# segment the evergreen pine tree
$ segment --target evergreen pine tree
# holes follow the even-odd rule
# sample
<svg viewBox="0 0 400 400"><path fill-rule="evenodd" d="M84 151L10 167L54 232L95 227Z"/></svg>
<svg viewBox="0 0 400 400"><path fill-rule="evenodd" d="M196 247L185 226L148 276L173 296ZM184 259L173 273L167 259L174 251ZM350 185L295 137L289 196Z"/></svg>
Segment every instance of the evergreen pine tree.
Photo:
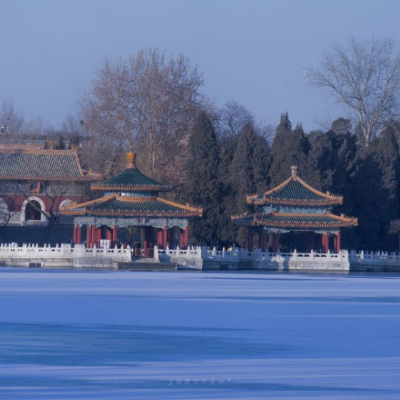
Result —
<svg viewBox="0 0 400 400"><path fill-rule="evenodd" d="M240 214L253 210L246 202L246 196L264 190L268 184L267 180L268 170L268 145L265 140L256 134L252 123L247 123L239 135L238 142L230 168L230 183L232 190L232 200L225 210L231 215L236 214ZM245 243L245 230L241 229L237 230L232 224L230 230L232 233L230 239L242 245Z"/></svg>
<svg viewBox="0 0 400 400"><path fill-rule="evenodd" d="M253 161L253 156L257 143L253 127L251 124L246 124L242 131L239 133L238 144L235 151L230 170L231 174L231 180L235 189L236 201L236 212L241 213L248 211L248 206L246 202L246 195L250 195L256 193L257 189L254 178Z"/></svg>
<svg viewBox="0 0 400 400"><path fill-rule="evenodd" d="M299 125L293 130L287 113L281 115L280 123L277 128L276 133L271 148L271 165L269 173L271 187L277 186L290 176L290 167L294 165L299 167L301 176L306 163L306 158L309 149L309 145L301 125Z"/></svg>
<svg viewBox="0 0 400 400"><path fill-rule="evenodd" d="M223 208L223 214L221 219L220 232L220 240L223 245L227 245L236 241L236 235L237 227L231 222L231 216L237 213L236 210L236 195L234 186L235 182L231 178L231 166L237 145L239 135L237 135L232 137L226 138L221 142L221 154L220 175L223 188L223 200L222 204Z"/></svg>
<svg viewBox="0 0 400 400"><path fill-rule="evenodd" d="M270 179L268 175L270 167L270 148L268 143L265 138L260 136L256 136L256 145L253 152L252 164L255 188L257 193L261 195L263 193L270 187Z"/></svg>
<svg viewBox="0 0 400 400"><path fill-rule="evenodd" d="M209 118L205 112L201 112L196 119L189 141L187 178L185 186L185 193L188 200L192 205L203 208L203 216L192 221L191 226L192 236L197 244L216 246L219 240L219 228L222 211L223 192L219 174L220 172L220 151L215 132L211 122Z"/></svg>
<svg viewBox="0 0 400 400"><path fill-rule="evenodd" d="M306 165L303 169L302 175L309 184L317 189L324 191L330 191L334 193L343 193L352 164L357 152L356 140L350 133L338 134L332 130L325 133L321 133L314 136L310 142L311 147L306 160Z"/></svg>
<svg viewBox="0 0 400 400"><path fill-rule="evenodd" d="M386 192L382 186L382 176L379 165L373 155L369 150L365 151L361 149L356 161L355 167L355 171L352 177L352 198L354 203L354 207L352 215L358 218L358 226L354 228L355 234L350 248L369 250L375 250L380 249L381 243L381 218L387 203L386 196Z"/></svg>

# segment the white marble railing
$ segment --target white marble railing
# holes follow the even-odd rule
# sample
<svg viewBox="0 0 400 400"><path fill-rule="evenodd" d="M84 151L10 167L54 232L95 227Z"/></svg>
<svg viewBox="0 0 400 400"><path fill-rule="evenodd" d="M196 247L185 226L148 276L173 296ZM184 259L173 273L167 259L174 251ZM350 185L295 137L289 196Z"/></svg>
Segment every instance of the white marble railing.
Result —
<svg viewBox="0 0 400 400"><path fill-rule="evenodd" d="M300 253L295 250L292 252L262 252L258 249L253 251L253 261L258 262L283 261L287 261L291 260L296 261L324 262L328 262L349 261L349 256L348 251L342 250L338 253L332 253L328 251L328 253L320 253L312 251L309 253Z"/></svg>
<svg viewBox="0 0 400 400"><path fill-rule="evenodd" d="M207 261L221 261L231 263L247 262L260 263L295 261L324 262L349 262L355 265L383 265L400 266L400 254L395 252L359 252L342 250L338 253L318 253L313 251L309 253L291 252L263 252L259 249L249 252L248 250L235 247L228 250L197 246L186 249L162 249L154 248L154 258L155 262L168 260ZM19 246L15 244L0 244L0 259L29 259L33 260L46 259L99 259L126 262L130 262L132 253L129 247L125 249L111 248L87 248L83 245L76 245L72 247L68 244L53 247L49 246L27 245Z"/></svg>
<svg viewBox="0 0 400 400"><path fill-rule="evenodd" d="M326 263L349 262L350 264L369 265L385 265L400 266L400 254L395 252L359 252L342 250L338 253L320 253L312 251L309 253L302 253L295 250L292 252L272 252L268 251L264 252L257 248L251 252L245 249L235 248L228 250L224 249L220 250L203 247L193 247L186 250L178 249L168 249L163 250L155 248L155 258L162 261L162 257L166 256L173 259L180 259L185 260L196 259L206 261L215 261L234 262L249 261L255 263L265 263L276 262L297 261L320 262Z"/></svg>
<svg viewBox="0 0 400 400"><path fill-rule="evenodd" d="M154 252L156 260L161 260L165 256L176 259L201 259L205 261L214 261L237 262L243 261L258 262L285 261L291 260L308 261L326 261L330 262L345 261L349 261L349 254L346 250L342 250L338 253L319 253L312 251L309 253L299 253L295 250L292 252L262 252L259 248L251 252L246 249L234 248L227 250L224 247L222 250L212 249L205 247L194 247L183 250L178 248L174 249L158 249L155 247Z"/></svg>
<svg viewBox="0 0 400 400"><path fill-rule="evenodd" d="M131 261L131 251L129 248L125 249L111 248L87 248L83 245L76 245L72 247L68 244L63 244L60 246L52 247L48 246L40 247L37 245L24 245L19 247L15 244L0 244L0 259L66 259L89 258L104 258L116 260L127 261Z"/></svg>
<svg viewBox="0 0 400 400"><path fill-rule="evenodd" d="M166 249L159 249L156 245L154 248L154 257L156 261L163 261L163 259L171 258L178 259L202 259L202 247L193 247L186 249L179 249L179 246L175 249L170 249L167 245Z"/></svg>
<svg viewBox="0 0 400 400"><path fill-rule="evenodd" d="M400 265L400 254L396 252L379 252L381 251L373 252L363 251L359 252L351 251L349 255L349 259L351 263L355 264L372 265Z"/></svg>

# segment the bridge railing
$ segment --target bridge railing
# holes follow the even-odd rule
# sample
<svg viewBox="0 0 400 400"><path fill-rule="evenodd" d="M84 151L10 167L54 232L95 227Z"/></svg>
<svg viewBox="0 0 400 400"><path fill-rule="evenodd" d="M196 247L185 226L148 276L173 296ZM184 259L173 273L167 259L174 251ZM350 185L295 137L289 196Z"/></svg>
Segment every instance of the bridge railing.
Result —
<svg viewBox="0 0 400 400"><path fill-rule="evenodd" d="M83 245L76 245L72 247L68 244L63 244L60 246L51 247L50 245L44 245L42 248L35 244L26 244L22 246L21 247L14 243L10 244L0 244L0 258L37 259L42 259L89 258L109 258L107 259L130 261L131 259L131 250L128 248L124 249L112 248L87 248Z"/></svg>
<svg viewBox="0 0 400 400"><path fill-rule="evenodd" d="M156 259L160 260L164 257L179 259L191 259L195 258L207 261L214 261L237 262L243 261L258 262L284 261L289 260L326 261L330 262L345 261L349 261L349 254L346 250L342 250L338 253L319 253L312 251L309 253L299 253L295 250L292 252L262 252L259 248L252 251L235 247L228 250L224 249L218 251L216 248L202 247L190 247L187 249L171 249L168 247L165 249L159 249L155 247L154 251Z"/></svg>
<svg viewBox="0 0 400 400"><path fill-rule="evenodd" d="M329 251L326 253L320 253L313 251L306 253L298 252L295 250L292 252L268 252L270 251L263 252L259 249L253 250L253 261L259 262L278 261L287 261L292 260L297 261L322 262L328 262L349 261L349 256L348 251L344 250L340 250L339 253L332 253Z"/></svg>
<svg viewBox="0 0 400 400"><path fill-rule="evenodd" d="M379 251L373 252L363 251L357 252L352 250L349 255L349 259L351 263L358 264L385 265L400 265L400 254L396 252L383 252Z"/></svg>

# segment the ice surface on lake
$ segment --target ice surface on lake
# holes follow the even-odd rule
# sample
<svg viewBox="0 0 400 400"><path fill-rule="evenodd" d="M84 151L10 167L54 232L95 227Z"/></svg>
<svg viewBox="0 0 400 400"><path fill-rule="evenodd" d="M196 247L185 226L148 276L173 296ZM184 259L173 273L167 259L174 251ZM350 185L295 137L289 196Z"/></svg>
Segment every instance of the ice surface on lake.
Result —
<svg viewBox="0 0 400 400"><path fill-rule="evenodd" d="M98 400L139 399L344 399L400 399L400 277L389 275L334 275L233 273L167 273L35 270L0 268L0 399L94 399Z"/></svg>

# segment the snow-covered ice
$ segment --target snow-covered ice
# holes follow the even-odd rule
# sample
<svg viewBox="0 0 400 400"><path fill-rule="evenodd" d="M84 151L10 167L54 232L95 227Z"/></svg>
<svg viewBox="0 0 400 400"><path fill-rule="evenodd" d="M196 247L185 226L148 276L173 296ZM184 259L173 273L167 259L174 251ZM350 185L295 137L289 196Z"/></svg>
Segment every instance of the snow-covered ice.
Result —
<svg viewBox="0 0 400 400"><path fill-rule="evenodd" d="M400 399L400 276L393 275L277 274L249 273L165 273L53 270L37 270L0 268L0 399L94 399L98 400L139 399L324 399Z"/></svg>

